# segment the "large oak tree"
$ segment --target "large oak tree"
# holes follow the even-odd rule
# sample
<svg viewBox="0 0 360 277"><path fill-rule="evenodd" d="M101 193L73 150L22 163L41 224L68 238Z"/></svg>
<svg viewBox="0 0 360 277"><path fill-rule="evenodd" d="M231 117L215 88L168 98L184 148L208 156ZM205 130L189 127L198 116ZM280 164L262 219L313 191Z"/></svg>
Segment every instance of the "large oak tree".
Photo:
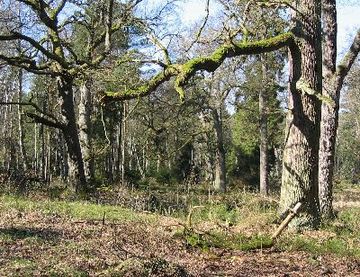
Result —
<svg viewBox="0 0 360 277"><path fill-rule="evenodd" d="M174 78L174 86L182 99L185 95L184 86L197 71L204 70L211 72L215 71L226 58L243 55L252 55L275 51L283 47L287 47L289 51L289 111L287 117L287 127L283 163L282 185L281 192L280 211L285 212L299 201L303 204L300 214L292 224L297 227L317 227L320 221L319 189L318 183L319 148L321 99L325 108L328 91L323 98L322 91L322 48L321 41L325 38L325 45L331 46L332 34L323 35L321 28L321 0L300 0L293 3L285 3L291 12L293 25L290 31L274 36L268 35L267 39L247 41L242 35L238 41L233 37L223 43L211 55L194 58L181 64L173 63L168 58L163 65L163 70L140 87L124 91L108 92L103 97L104 102L115 101L140 97L150 94L163 82ZM350 62L357 53L358 38L356 39L350 51ZM345 72L352 64L348 62L339 67L339 72ZM332 23L327 18L328 12L324 12L325 27L329 29ZM330 47L325 47L325 58L334 55L328 53ZM329 81L325 79L324 90L329 91ZM271 6L271 2L265 1L257 1L260 3ZM328 112L332 116L336 114L337 108ZM335 1L330 1L334 11L337 11L334 5ZM324 8L329 1L324 1ZM334 131L329 132L335 136ZM327 119L323 117L324 123ZM332 146L335 142L330 142Z"/></svg>
<svg viewBox="0 0 360 277"><path fill-rule="evenodd" d="M87 163L83 157L88 155L86 132L87 132L86 119L77 122L76 109L74 101L74 87L76 82L82 80L84 85L80 91L85 96L90 94L86 85L87 79L87 72L92 69L97 69L111 52L111 37L131 24L133 18L132 14L134 8L142 0L130 0L123 3L118 3L113 0L91 1L85 1L59 0L55 1L35 0L4 1L0 34L0 41L3 45L0 55L0 60L10 65L38 75L46 75L56 81L61 118L51 114L39 108L35 103L16 103L23 105L28 105L34 108L35 112L28 112L27 116L31 118L36 122L60 129L65 139L68 151L70 180L78 191L86 191L88 187L86 174L89 174L85 167ZM10 42L17 42L21 44L23 50L19 53L13 54L6 51L4 45ZM24 19L20 22L14 22L13 12L14 4L19 5ZM78 28L83 30L85 42L79 47L79 41L74 37ZM82 101L80 117L89 113L84 108L87 104ZM92 9L97 18L89 16L86 12ZM5 104L17 104L15 103L1 103Z"/></svg>

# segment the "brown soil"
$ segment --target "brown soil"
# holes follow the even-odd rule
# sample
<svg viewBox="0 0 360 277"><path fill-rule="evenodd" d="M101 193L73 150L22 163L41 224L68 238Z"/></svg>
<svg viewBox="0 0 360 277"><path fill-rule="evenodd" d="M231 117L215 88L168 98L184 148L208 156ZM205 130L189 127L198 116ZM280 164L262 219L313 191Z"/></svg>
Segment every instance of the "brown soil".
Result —
<svg viewBox="0 0 360 277"><path fill-rule="evenodd" d="M97 221L79 221L54 215L45 216L39 213L32 213L22 214L15 210L4 215L0 219L0 276L61 276L201 276L360 276L360 261L353 258L343 258L331 255L316 256L303 252L280 252L275 249L258 250L250 252L234 251L219 249L211 249L207 252L187 246L183 240L174 238L176 223L164 218L158 221L155 225L144 222L128 223L116 223Z"/></svg>

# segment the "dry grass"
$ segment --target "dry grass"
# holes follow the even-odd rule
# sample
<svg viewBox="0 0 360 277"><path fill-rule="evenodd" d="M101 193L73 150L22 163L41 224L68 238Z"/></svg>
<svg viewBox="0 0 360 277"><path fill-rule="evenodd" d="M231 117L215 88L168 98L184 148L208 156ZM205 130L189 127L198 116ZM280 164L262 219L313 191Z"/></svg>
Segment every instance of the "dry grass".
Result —
<svg viewBox="0 0 360 277"><path fill-rule="evenodd" d="M191 231L186 231L186 213L173 214L178 217L162 216L155 213L133 211L128 209L110 205L97 205L84 202L75 202L36 200L5 196L0 198L0 276L286 276L318 276L322 275L343 276L360 276L360 270L360 214L360 208L343 208L335 221L328 224L318 231L306 232L301 234L286 232L275 247L269 249L243 250L270 235L277 226L272 223L276 213L276 200L271 198L263 198L247 193L240 193L220 197L214 196L209 203L201 199L201 204L206 207L193 213ZM193 199L190 203L194 205L199 203Z"/></svg>

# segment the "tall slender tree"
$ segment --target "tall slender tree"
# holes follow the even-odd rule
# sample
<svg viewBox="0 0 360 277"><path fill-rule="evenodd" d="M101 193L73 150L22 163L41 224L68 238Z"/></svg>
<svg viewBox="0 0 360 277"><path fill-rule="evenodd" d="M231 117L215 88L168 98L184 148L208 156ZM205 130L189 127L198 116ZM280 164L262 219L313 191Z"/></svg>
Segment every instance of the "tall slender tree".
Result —
<svg viewBox="0 0 360 277"><path fill-rule="evenodd" d="M328 218L333 217L333 208L332 206L333 192L334 158L335 154L336 138L338 125L340 93L345 78L356 58L360 50L360 28L358 31L347 54L346 54L341 62L337 65L336 61L337 57L337 19L336 0L322 0L323 10L323 26L324 40L323 47L324 51L323 62L323 93L324 97L321 109L321 131L319 157L319 196L321 213L323 217Z"/></svg>

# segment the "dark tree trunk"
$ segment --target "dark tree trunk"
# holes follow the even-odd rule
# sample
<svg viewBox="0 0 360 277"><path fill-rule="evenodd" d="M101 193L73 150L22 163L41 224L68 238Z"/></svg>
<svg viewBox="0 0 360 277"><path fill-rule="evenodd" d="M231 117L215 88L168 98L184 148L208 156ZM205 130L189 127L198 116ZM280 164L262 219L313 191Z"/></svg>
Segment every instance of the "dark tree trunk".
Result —
<svg viewBox="0 0 360 277"><path fill-rule="evenodd" d="M84 165L80 144L79 134L79 130L77 126L74 106L73 85L73 81L71 78L59 77L58 76L57 81L59 96L61 103L61 110L63 125L62 130L67 147L68 151L69 175L69 180L74 186L77 192L81 192L82 193L87 191L87 184L85 176Z"/></svg>
<svg viewBox="0 0 360 277"><path fill-rule="evenodd" d="M321 10L320 1L315 1L303 0L298 4L295 19L296 25L294 31L296 38L295 44L290 46L290 59L289 112L287 116L287 130L283 160L283 169L280 206L280 210L282 213L291 208L298 202L303 202L303 207L298 217L292 221L291 226L297 228L314 228L318 226L320 221L318 194L318 150L319 136L320 102L315 94L321 93L322 84L321 63L321 21L320 23Z"/></svg>

